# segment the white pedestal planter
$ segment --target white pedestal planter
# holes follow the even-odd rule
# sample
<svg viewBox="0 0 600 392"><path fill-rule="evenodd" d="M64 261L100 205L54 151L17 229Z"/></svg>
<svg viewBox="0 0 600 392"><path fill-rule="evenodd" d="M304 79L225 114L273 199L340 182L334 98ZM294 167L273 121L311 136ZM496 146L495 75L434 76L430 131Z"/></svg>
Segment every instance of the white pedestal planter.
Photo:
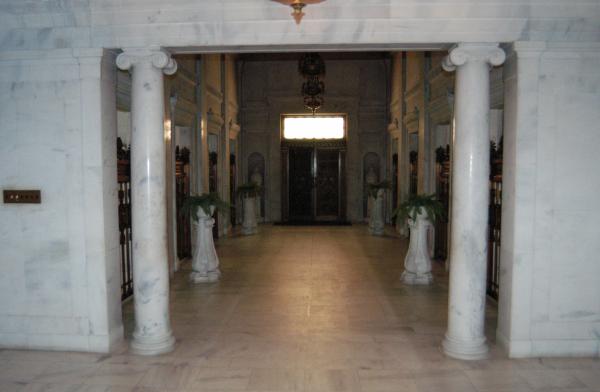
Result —
<svg viewBox="0 0 600 392"><path fill-rule="evenodd" d="M214 223L212 216L214 212L214 208L211 209L211 215L207 215L202 208L198 208L197 214L198 222L194 223L196 226L196 246L193 254L192 267L192 271L190 275L190 282L197 283L214 282L219 280L221 274L219 268L219 260L214 245L212 230Z"/></svg>
<svg viewBox="0 0 600 392"><path fill-rule="evenodd" d="M409 248L404 262L405 270L401 277L402 281L406 284L415 285L425 285L433 283L433 277L431 273L431 267L432 263L428 252L427 243L427 229L429 225L427 218L423 213L419 213L415 222L411 219L408 220L410 231L410 237Z"/></svg>
<svg viewBox="0 0 600 392"><path fill-rule="evenodd" d="M379 189L376 198L369 196L371 200L371 208L368 227L369 229L369 233L373 235L383 235L385 226L383 214L383 195L385 191L384 189Z"/></svg>
<svg viewBox="0 0 600 392"><path fill-rule="evenodd" d="M255 197L243 197L243 211L242 234L249 235L257 233L257 224L256 209L255 211L256 204Z"/></svg>

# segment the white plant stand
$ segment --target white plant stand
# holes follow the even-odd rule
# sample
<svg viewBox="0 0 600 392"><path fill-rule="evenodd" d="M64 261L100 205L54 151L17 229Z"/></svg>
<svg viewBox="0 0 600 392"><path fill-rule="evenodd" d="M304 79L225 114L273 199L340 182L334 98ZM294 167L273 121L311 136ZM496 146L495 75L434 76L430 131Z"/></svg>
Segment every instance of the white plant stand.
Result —
<svg viewBox="0 0 600 392"><path fill-rule="evenodd" d="M256 206L256 201L255 197L243 197L243 215L242 230L242 234L246 235L257 234L257 220L255 208Z"/></svg>
<svg viewBox="0 0 600 392"><path fill-rule="evenodd" d="M410 239L408 251L404 263L405 269L400 279L406 284L413 285L427 285L433 283L433 277L431 271L432 262L428 252L427 241L427 229L430 224L425 214L421 210L416 217L416 221L409 218L408 223L410 230Z"/></svg>
<svg viewBox="0 0 600 392"><path fill-rule="evenodd" d="M368 226L369 233L373 235L380 236L384 234L384 230L385 226L383 214L383 197L385 190L380 188L377 193L377 197L374 198L370 196L368 197L372 200Z"/></svg>
<svg viewBox="0 0 600 392"><path fill-rule="evenodd" d="M198 208L197 215L199 221L193 223L196 225L196 246L193 253L192 266L192 271L190 275L190 281L194 283L198 283L215 282L219 280L221 273L219 269L219 261L214 244L212 230L215 222L212 217L215 210L212 206L210 215L206 214L202 208Z"/></svg>

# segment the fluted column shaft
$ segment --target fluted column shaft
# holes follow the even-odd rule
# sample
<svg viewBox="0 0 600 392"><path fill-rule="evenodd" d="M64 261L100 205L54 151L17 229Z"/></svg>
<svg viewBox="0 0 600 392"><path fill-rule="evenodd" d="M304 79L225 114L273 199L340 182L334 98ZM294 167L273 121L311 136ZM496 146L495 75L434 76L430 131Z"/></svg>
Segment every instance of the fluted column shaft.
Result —
<svg viewBox="0 0 600 392"><path fill-rule="evenodd" d="M131 348L134 353L144 355L154 355L172 351L174 344L169 315L169 277L167 249L166 190L166 163L164 130L163 73L171 74L176 71L176 64L167 53L159 49L134 49L126 50L117 57L117 67L132 72L131 103L132 133L131 140L131 185L134 300L135 326Z"/></svg>
<svg viewBox="0 0 600 392"><path fill-rule="evenodd" d="M488 349L484 333L486 289L488 205L489 199L489 104L490 84L489 79L490 65L501 65L506 55L496 44L461 44L451 49L443 64L444 68L449 71L456 70L455 91L455 130L453 144L452 183L452 212L448 328L443 345L445 353L452 357L463 359L481 359L487 356Z"/></svg>

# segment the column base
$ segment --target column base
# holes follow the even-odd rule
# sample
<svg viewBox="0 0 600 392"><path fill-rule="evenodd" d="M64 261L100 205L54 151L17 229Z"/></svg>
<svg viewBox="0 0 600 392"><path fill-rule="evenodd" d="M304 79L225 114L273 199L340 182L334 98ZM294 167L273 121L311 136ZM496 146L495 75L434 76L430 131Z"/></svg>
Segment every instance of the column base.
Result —
<svg viewBox="0 0 600 392"><path fill-rule="evenodd" d="M210 283L215 282L219 280L221 274L219 270L215 270L217 271L213 271L205 273L196 272L196 271L191 272L190 277L190 281L193 283Z"/></svg>
<svg viewBox="0 0 600 392"><path fill-rule="evenodd" d="M402 283L409 285L430 285L433 281L433 277L431 273L419 274L413 273L406 271L404 271L401 277Z"/></svg>
<svg viewBox="0 0 600 392"><path fill-rule="evenodd" d="M250 227L248 228L242 227L242 234L247 235L252 235L257 233L257 228L255 227Z"/></svg>
<svg viewBox="0 0 600 392"><path fill-rule="evenodd" d="M131 354L149 356L164 354L173 351L175 344L175 339L170 331L169 334L158 337L152 337L136 336L134 333L133 340L130 344L130 348Z"/></svg>
<svg viewBox="0 0 600 392"><path fill-rule="evenodd" d="M450 357L463 360L480 360L488 358L489 349L486 343L485 337L471 340L460 340L452 338L447 335L442 343L442 347L445 354Z"/></svg>

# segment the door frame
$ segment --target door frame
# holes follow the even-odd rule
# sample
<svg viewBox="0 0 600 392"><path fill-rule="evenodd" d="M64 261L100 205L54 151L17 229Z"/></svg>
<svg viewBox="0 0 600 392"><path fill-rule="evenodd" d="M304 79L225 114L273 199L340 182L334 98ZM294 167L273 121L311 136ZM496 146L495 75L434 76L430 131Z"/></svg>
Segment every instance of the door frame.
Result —
<svg viewBox="0 0 600 392"><path fill-rule="evenodd" d="M311 203L312 207L311 222L330 221L337 221L342 222L346 221L346 175L345 171L346 143L346 139L338 139L332 140L328 139L314 140L282 140L281 145L282 181L282 221L289 222L291 217L290 214L289 191L290 187L289 162L291 149L298 148L311 149L311 175L314 181L317 175L317 150L333 150L338 151L338 215L333 219L330 217L323 217L319 218L316 214L316 210L317 194L314 187L311 190Z"/></svg>

